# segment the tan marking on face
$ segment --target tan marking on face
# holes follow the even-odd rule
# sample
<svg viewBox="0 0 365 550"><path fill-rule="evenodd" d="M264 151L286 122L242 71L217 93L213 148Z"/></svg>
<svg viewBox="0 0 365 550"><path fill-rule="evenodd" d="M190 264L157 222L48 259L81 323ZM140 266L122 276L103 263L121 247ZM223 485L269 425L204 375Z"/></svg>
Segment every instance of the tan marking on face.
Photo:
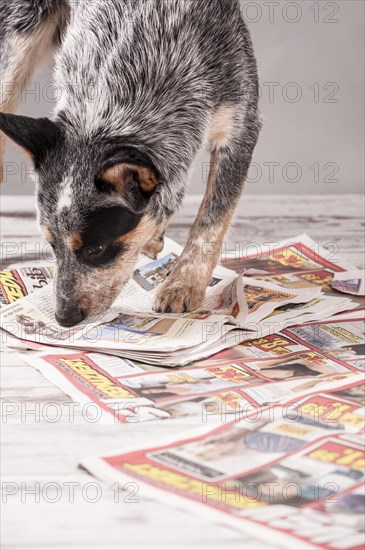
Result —
<svg viewBox="0 0 365 550"><path fill-rule="evenodd" d="M86 274L81 274L78 279L76 293L78 302L81 308L89 316L96 315L103 312L110 307L112 303L118 295L123 285L131 276L135 268L139 255L143 250L144 246L151 240L151 236L157 235L162 233L164 228L156 223L152 218L145 216L135 229L117 239L115 243L120 242L129 248L127 252L120 257L112 266L100 269L95 268L94 270Z"/></svg>
<svg viewBox="0 0 365 550"><path fill-rule="evenodd" d="M128 172L131 171L137 172L140 183L140 186L143 191L150 192L156 187L158 181L154 173L150 169L136 165L127 163L120 163L109 168L102 173L100 177L105 183L113 185L117 192L121 192L128 183Z"/></svg>
<svg viewBox="0 0 365 550"><path fill-rule="evenodd" d="M42 224L40 227L43 236L51 245L54 241L54 238L48 227Z"/></svg>
<svg viewBox="0 0 365 550"><path fill-rule="evenodd" d="M156 223L154 219L148 216L144 216L141 220L137 227L128 233L118 238L117 241L127 246L137 247L140 251L138 253L142 252L143 247L156 235L157 235L160 229L160 225Z"/></svg>
<svg viewBox="0 0 365 550"><path fill-rule="evenodd" d="M7 64L7 71L2 76L2 82L6 84L3 88L0 100L0 112L13 113L18 105L22 91L24 90L41 58L43 58L46 52L51 51L54 47L54 37L57 26L61 20L65 22L67 17L65 9L59 12L59 18L54 14L42 22L37 29L31 35L19 34L14 35L9 46L10 50L9 61ZM3 182L3 159L5 147L5 135L0 131L0 182ZM32 157L28 151L27 156Z"/></svg>
<svg viewBox="0 0 365 550"><path fill-rule="evenodd" d="M69 248L74 251L78 250L83 246L83 242L80 234L75 232L67 236L66 243Z"/></svg>
<svg viewBox="0 0 365 550"><path fill-rule="evenodd" d="M207 139L208 150L212 151L223 147L227 144L233 133L234 124L235 108L229 105L221 105L215 113L211 121L208 133L208 141Z"/></svg>

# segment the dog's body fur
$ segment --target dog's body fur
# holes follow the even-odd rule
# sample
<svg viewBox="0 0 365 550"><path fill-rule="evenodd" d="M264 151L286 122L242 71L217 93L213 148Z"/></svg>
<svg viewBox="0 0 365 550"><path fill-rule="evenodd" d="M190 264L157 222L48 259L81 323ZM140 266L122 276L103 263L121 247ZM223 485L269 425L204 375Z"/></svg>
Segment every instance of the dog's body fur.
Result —
<svg viewBox="0 0 365 550"><path fill-rule="evenodd" d="M163 236L168 220L181 203L189 171L198 152L204 145L211 154L211 168L206 193L182 255L156 298L155 308L159 311L183 311L199 307L219 256L221 244L242 189L260 129L257 70L249 35L240 13L239 0L39 0L11 0L6 3L0 39L2 81L9 84L4 90L0 111L12 112L40 54L48 48L56 48L55 82L60 97L53 122L44 119L36 120L9 114L0 114L0 129L31 154L38 174L38 206L40 223L45 236L54 247L58 268L56 287L56 317L62 325L73 325L87 315L98 313L110 305L131 273L140 249L153 257L163 247Z"/></svg>

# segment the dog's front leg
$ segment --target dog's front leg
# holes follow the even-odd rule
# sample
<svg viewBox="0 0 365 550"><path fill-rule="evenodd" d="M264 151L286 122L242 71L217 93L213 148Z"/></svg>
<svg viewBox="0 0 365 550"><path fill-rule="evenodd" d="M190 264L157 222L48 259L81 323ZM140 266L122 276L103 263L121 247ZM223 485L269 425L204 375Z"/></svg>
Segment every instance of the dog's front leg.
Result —
<svg viewBox="0 0 365 550"><path fill-rule="evenodd" d="M157 293L154 305L155 310L159 312L183 312L195 310L203 304L206 289L211 280L213 270L219 259L223 240L242 190L245 181L260 128L259 118L253 117L248 124L243 125L236 135L223 143L218 138L211 148L211 166L208 183L205 195L196 219L189 234L188 241L180 257L175 264L168 278Z"/></svg>

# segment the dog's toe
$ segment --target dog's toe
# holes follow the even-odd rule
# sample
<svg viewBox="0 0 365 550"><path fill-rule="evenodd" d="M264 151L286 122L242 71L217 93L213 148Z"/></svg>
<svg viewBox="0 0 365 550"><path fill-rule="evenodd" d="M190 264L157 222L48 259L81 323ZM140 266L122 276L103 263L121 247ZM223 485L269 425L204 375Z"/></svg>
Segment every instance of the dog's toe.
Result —
<svg viewBox="0 0 365 550"><path fill-rule="evenodd" d="M154 304L154 309L156 312L169 313L184 313L198 309L204 301L205 289L186 285L186 283L181 285L174 283L173 285L169 284L164 284L159 290L156 296Z"/></svg>

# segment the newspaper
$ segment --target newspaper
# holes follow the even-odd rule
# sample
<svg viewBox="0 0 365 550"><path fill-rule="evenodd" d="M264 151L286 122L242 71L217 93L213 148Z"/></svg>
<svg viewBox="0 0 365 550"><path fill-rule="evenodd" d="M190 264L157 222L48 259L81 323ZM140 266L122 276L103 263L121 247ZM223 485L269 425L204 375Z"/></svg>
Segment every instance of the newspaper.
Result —
<svg viewBox="0 0 365 550"><path fill-rule="evenodd" d="M296 238L286 240L276 244L271 243L258 247L253 247L253 251L248 250L243 256L236 252L226 252L223 257L223 265L238 272L245 270L245 276L251 276L265 280L286 288L300 288L307 284L320 286L324 295L338 297L340 288L336 289L336 281L345 280L353 281L346 286L342 286L342 292L360 297L354 301L360 305L365 306L364 292L365 280L364 270L357 269L351 264L342 259L338 253L338 246L334 243L329 243L328 249L324 249L304 233Z"/></svg>
<svg viewBox="0 0 365 550"><path fill-rule="evenodd" d="M50 266L46 267L27 267L16 269L8 269L0 270L0 306L6 305L14 302L44 287L52 281L54 274L54 268Z"/></svg>
<svg viewBox="0 0 365 550"><path fill-rule="evenodd" d="M177 502L183 498L187 499L189 509L238 527L280 547L291 548L360 549L363 544L364 517L364 446L362 434L364 429L364 410L356 401L329 393L314 395L293 405L266 407L244 417L224 424L204 427L182 436L141 449L130 449L82 459L81 464L94 475L109 482L137 481L142 494L160 497L169 502Z"/></svg>
<svg viewBox="0 0 365 550"><path fill-rule="evenodd" d="M365 296L365 274L364 270L351 270L344 272L336 273L330 284L332 288L340 292L357 296Z"/></svg>
<svg viewBox="0 0 365 550"><path fill-rule="evenodd" d="M363 289L364 278L360 271L340 260L334 251L321 249L307 235L262 248L259 254L226 255L225 266L216 268L201 310L181 315L159 315L152 311L153 296L182 249L170 240L156 262L141 257L132 279L107 313L71 329L64 329L55 322L52 301L52 268L13 268L0 272L2 341L22 352L22 357L80 405L92 404L100 411L99 420L105 423L167 422L195 426L191 433L148 445L141 449L119 449L80 461L94 476L114 482L136 479L143 493L176 503L184 497L189 509L231 525L282 548L311 548L360 550L364 543L364 460L365 334ZM165 366L180 366L175 369L161 369Z"/></svg>
<svg viewBox="0 0 365 550"><path fill-rule="evenodd" d="M260 269L254 268L255 263L250 257L243 275L220 266L215 270L201 310L183 314L158 314L152 310L153 297L159 286L164 282L172 264L181 252L181 247L168 238L163 250L156 261L141 257L131 280L114 303L111 309L101 316L90 319L71 329L64 329L56 323L54 316L51 284L47 284L41 289L10 303L2 308L1 325L2 329L23 341L36 342L40 344L99 351L149 363L168 365L183 365L237 343L279 331L287 326L319 319L356 307L359 303L332 290L338 296L328 295L318 283L314 284L309 275L315 274L307 271L299 274L308 276L301 280L301 284L289 284L282 280L269 280L263 273L263 266L275 272L294 270L296 275L302 270L332 269L332 274L345 269L325 258L326 251L317 250L314 254L308 247L318 246L306 236L294 244L281 243L270 252L274 259L260 259ZM24 283L24 269L12 270ZM249 274L254 270L256 277Z"/></svg>
<svg viewBox="0 0 365 550"><path fill-rule="evenodd" d="M166 370L141 374L141 369L136 362L106 355L80 352L76 353L67 349L41 351L36 354L23 356L28 363L41 371L50 380L77 402L92 400L110 415L110 421L129 422L133 423L162 419L182 419L195 424L197 420L219 420L228 415L237 415L267 405L286 402L319 392L353 388L359 392L364 382L365 356L365 331L364 316L349 321L340 317L332 320L291 327L279 333L244 343L214 355L206 360L196 362L185 368L172 371ZM109 393L103 394L105 386Z"/></svg>

